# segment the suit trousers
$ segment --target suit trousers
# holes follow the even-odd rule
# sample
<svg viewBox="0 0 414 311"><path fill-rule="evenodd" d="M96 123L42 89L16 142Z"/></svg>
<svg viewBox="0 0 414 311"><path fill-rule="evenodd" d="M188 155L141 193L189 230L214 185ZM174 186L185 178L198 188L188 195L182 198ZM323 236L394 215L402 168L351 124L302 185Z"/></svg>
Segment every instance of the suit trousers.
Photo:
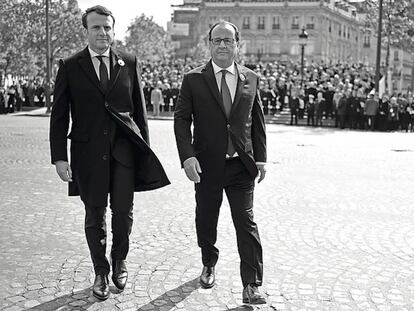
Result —
<svg viewBox="0 0 414 311"><path fill-rule="evenodd" d="M111 222L111 227L113 236L112 241L111 254L112 260L125 260L129 250L129 236L131 232L133 221L134 176L135 172L134 167L127 166L111 156L110 163L110 187L109 191L110 201L110 208L112 213ZM85 204L86 215L85 218L85 233L94 268L96 274L108 274L110 270L110 265L106 256L106 242L107 238L106 221L106 210L107 206L92 206ZM133 152L130 147L126 152Z"/></svg>
<svg viewBox="0 0 414 311"><path fill-rule="evenodd" d="M239 157L237 157L226 161L224 184L210 183L203 183L203 177L201 174L201 183L196 184L196 227L198 244L201 249L203 266L215 266L217 262L219 254L219 250L215 247L217 236L217 227L219 212L223 197L223 189L228 199L231 211L232 218L236 231L238 251L240 258L240 270L242 282L244 287L248 284L262 285L263 271L263 261L262 248L257 225L253 219L253 203L254 181L242 162Z"/></svg>

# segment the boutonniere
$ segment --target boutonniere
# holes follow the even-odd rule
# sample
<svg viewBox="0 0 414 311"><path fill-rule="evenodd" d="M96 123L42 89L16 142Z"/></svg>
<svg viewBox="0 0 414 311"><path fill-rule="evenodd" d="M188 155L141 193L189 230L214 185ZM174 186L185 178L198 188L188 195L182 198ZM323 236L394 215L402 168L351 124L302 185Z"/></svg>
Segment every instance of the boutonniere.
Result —
<svg viewBox="0 0 414 311"><path fill-rule="evenodd" d="M246 80L246 76L245 75L241 73L240 75L239 73L239 77L242 82Z"/></svg>
<svg viewBox="0 0 414 311"><path fill-rule="evenodd" d="M118 62L119 66L123 67L125 64L125 63L122 59L118 59Z"/></svg>

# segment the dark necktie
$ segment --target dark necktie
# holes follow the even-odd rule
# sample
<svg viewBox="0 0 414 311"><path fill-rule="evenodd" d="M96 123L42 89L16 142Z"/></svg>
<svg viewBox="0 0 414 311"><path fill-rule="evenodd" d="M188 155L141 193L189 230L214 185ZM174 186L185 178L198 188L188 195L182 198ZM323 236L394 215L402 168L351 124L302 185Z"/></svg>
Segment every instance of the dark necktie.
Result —
<svg viewBox="0 0 414 311"><path fill-rule="evenodd" d="M99 72L99 76L101 84L104 90L106 90L108 85L108 81L109 81L107 68L103 59L104 56L97 56L98 60L100 61Z"/></svg>
<svg viewBox="0 0 414 311"><path fill-rule="evenodd" d="M221 70L222 75L221 82L221 93L224 107L227 118L229 118L232 105L231 93L226 82L225 76L227 72L226 68ZM235 151L230 135L230 133L228 133L228 143L227 154L231 157L234 155Z"/></svg>

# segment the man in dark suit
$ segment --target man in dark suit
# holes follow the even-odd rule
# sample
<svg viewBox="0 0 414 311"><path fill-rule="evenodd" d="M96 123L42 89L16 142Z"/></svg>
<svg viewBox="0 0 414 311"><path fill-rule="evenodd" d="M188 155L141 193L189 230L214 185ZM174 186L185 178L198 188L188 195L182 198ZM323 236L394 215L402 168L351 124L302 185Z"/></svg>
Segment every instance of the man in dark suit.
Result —
<svg viewBox="0 0 414 311"><path fill-rule="evenodd" d="M127 280L127 271L125 261L129 248L129 236L132 228L134 191L141 191L159 188L170 183L158 159L149 147L149 137L145 105L138 63L136 57L123 53L119 53L111 47L113 41L115 20L111 12L102 6L96 6L86 10L82 17L82 22L88 37L88 46L80 52L60 62L54 92L54 101L50 124L50 136L51 158L61 179L69 184L69 195L79 195L85 206L85 233L96 275L93 287L94 296L105 301L109 295L108 275L112 266L112 280L118 289L123 290ZM106 259L106 229L105 216L109 193L112 215L112 231L113 235L110 262ZM67 138L71 140L69 165L67 151ZM68 137L69 118L73 122Z"/></svg>
<svg viewBox="0 0 414 311"><path fill-rule="evenodd" d="M195 183L196 201L196 227L198 244L201 249L203 268L199 283L205 288L211 288L215 283L215 266L218 259L219 251L215 246L217 234L217 223L224 190L230 205L233 220L236 230L238 248L241 260L240 268L243 287L243 303L263 304L266 300L257 288L262 285L263 270L262 249L257 226L253 219L253 195L255 179L259 173L259 183L265 176L266 148L266 139L264 119L259 92L259 78L253 71L234 62L234 58L238 49L240 36L236 25L223 21L212 26L209 32L210 50L212 59L205 65L190 71L184 77L174 117L174 127L177 145L181 163L188 178Z"/></svg>

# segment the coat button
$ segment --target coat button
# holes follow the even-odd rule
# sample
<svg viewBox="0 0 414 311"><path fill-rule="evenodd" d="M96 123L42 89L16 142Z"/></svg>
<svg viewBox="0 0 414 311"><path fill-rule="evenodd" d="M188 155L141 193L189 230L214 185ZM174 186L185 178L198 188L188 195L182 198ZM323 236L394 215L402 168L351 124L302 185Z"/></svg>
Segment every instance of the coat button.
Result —
<svg viewBox="0 0 414 311"><path fill-rule="evenodd" d="M227 124L227 128L230 129L230 124Z"/></svg>
<svg viewBox="0 0 414 311"><path fill-rule="evenodd" d="M104 135L108 135L108 130L104 130L103 133Z"/></svg>
<svg viewBox="0 0 414 311"><path fill-rule="evenodd" d="M105 107L109 107L109 105L106 101L105 103Z"/></svg>
<svg viewBox="0 0 414 311"><path fill-rule="evenodd" d="M102 158L105 162L108 158L108 156L107 155L103 155Z"/></svg>

